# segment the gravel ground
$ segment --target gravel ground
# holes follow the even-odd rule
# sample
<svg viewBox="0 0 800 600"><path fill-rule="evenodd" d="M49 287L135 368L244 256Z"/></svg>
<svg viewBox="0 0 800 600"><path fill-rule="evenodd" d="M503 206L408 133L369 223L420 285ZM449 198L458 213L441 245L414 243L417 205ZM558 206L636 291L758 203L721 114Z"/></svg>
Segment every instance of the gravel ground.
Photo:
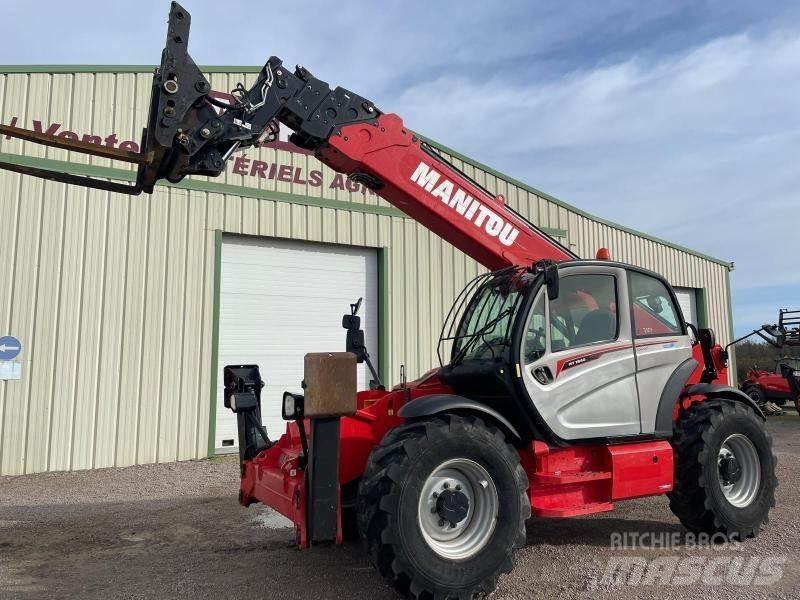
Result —
<svg viewBox="0 0 800 600"><path fill-rule="evenodd" d="M368 564L358 544L301 552L294 549L292 532L280 516L262 507L241 508L236 502L237 464L232 458L86 472L46 474L0 479L0 597L4 599L55 598L110 599L198 598L397 599ZM800 598L800 567L794 562L799 548L800 512L797 507L800 478L800 417L793 415L769 421L779 459L778 505L771 514L771 522L759 537L743 544L708 547L693 545L669 510L665 496L619 503L615 512L577 519L528 521L528 545L518 552L516 571L502 579L493 599L542 598L636 598L652 596L667 598ZM621 559L636 567L623 586L608 579L608 569ZM631 543L627 549L611 548L623 533ZM636 545L633 535L650 534L650 540Z"/></svg>

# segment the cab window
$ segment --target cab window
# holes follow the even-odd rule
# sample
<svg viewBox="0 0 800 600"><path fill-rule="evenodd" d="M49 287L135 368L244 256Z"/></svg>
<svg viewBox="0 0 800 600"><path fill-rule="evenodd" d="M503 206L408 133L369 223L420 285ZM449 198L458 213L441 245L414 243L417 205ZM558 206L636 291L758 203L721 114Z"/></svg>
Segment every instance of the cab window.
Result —
<svg viewBox="0 0 800 600"><path fill-rule="evenodd" d="M559 297L549 303L551 351L556 352L590 344L612 341L618 337L617 293L616 280L612 275L570 275L561 278L559 285Z"/></svg>
<svg viewBox="0 0 800 600"><path fill-rule="evenodd" d="M658 279L642 273L631 271L629 275L629 283L632 302L634 330L637 338L668 335L681 335L683 331L683 326L677 309L665 284Z"/></svg>
<svg viewBox="0 0 800 600"><path fill-rule="evenodd" d="M531 363L542 357L546 351L546 329L545 306L545 296L542 292L534 304L528 326L525 339L524 356L525 364Z"/></svg>
<svg viewBox="0 0 800 600"><path fill-rule="evenodd" d="M454 341L451 361L457 363L463 360L495 358L503 353L509 341L511 328L522 295L520 289L504 280L494 282L490 281L482 286L470 302Z"/></svg>

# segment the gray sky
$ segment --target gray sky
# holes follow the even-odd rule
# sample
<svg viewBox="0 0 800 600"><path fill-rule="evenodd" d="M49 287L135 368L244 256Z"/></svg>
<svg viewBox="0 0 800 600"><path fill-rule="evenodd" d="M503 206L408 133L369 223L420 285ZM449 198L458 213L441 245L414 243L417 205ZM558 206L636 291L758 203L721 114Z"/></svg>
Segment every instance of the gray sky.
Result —
<svg viewBox="0 0 800 600"><path fill-rule="evenodd" d="M736 263L732 277L736 330L741 332L776 318L778 307L800 307L800 24L800 6L795 2L703 1L469 2L394 1L350 3L206 1L185 1L193 19L190 51L198 64L260 65L273 53L292 65L299 62L330 83L342 85L373 99L384 111L399 113L411 128L594 214ZM168 1L2 2L3 23L16 23L0 36L0 62L8 64L154 64L160 59Z"/></svg>

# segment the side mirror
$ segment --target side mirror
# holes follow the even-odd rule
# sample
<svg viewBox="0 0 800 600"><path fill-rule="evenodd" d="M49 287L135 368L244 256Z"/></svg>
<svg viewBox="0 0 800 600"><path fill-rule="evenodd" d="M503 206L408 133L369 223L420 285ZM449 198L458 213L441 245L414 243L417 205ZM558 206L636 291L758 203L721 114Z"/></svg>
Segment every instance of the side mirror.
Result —
<svg viewBox="0 0 800 600"><path fill-rule="evenodd" d="M356 355L357 361L359 363L363 363L365 358L364 356L365 344L365 335L363 330L359 329L354 330L352 329L347 329L346 346L346 351Z"/></svg>
<svg viewBox="0 0 800 600"><path fill-rule="evenodd" d="M373 378L370 382L370 389L385 389L371 360L365 344L365 335L363 329L361 329L361 319L357 314L361 306L363 298L359 298L355 303L350 304L351 312L342 316L342 326L347 330L346 339L346 352L355 355L357 364L366 363Z"/></svg>
<svg viewBox="0 0 800 600"><path fill-rule="evenodd" d="M552 301L559 297L559 280L558 269L555 263L547 266L544 273L547 290L548 299Z"/></svg>
<svg viewBox="0 0 800 600"><path fill-rule="evenodd" d="M361 297L357 302L351 305L351 313L343 315L342 322L342 327L347 330L346 339L346 351L356 355L357 363L364 363L366 351L365 344L365 337L364 332L361 328L361 318L357 314L363 299Z"/></svg>
<svg viewBox="0 0 800 600"><path fill-rule="evenodd" d="M348 330L356 330L360 329L360 322L361 324L360 316L348 314L344 314L342 320L342 327Z"/></svg>

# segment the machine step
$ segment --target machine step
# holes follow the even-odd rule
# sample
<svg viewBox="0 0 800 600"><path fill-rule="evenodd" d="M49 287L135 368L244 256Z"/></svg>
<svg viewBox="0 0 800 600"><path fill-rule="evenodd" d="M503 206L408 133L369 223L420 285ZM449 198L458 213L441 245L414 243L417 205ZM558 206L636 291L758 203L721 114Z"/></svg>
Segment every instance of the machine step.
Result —
<svg viewBox="0 0 800 600"><path fill-rule="evenodd" d="M559 485L575 483L581 483L600 480L611 479L612 475L610 471L556 471L558 472L540 473L533 474L533 483L543 485Z"/></svg>
<svg viewBox="0 0 800 600"><path fill-rule="evenodd" d="M557 507L541 508L536 506L532 506L532 516L551 518L563 518L590 514L609 511L613 510L614 506L612 502L594 502L586 504L562 507L556 508Z"/></svg>

